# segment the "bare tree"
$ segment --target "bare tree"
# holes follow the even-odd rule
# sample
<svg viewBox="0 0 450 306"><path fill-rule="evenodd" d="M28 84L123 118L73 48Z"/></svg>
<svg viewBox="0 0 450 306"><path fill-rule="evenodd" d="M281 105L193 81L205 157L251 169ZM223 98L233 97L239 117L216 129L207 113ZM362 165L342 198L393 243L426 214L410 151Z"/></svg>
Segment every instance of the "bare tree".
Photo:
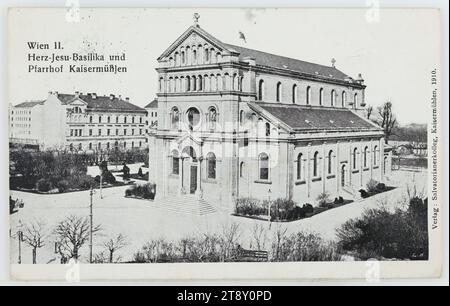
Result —
<svg viewBox="0 0 450 306"><path fill-rule="evenodd" d="M109 263L113 263L114 261L114 253L127 245L128 245L128 241L125 235L120 234L115 237L116 238L111 238L104 242L103 245L105 247L109 254Z"/></svg>
<svg viewBox="0 0 450 306"><path fill-rule="evenodd" d="M252 228L252 237L254 240L256 249L258 250L264 250L266 246L267 236L267 229L265 225L255 222L254 226Z"/></svg>
<svg viewBox="0 0 450 306"><path fill-rule="evenodd" d="M374 106L368 105L365 110L366 114L366 119L371 120L371 117L373 113L374 108L372 107Z"/></svg>
<svg viewBox="0 0 450 306"><path fill-rule="evenodd" d="M59 223L56 228L54 232L57 238L57 250L63 259L63 261L73 258L73 259L78 260L80 255L79 254L79 250L88 242L90 235L90 223L89 218L71 215ZM98 233L102 228L98 225L92 227L92 233L94 234Z"/></svg>
<svg viewBox="0 0 450 306"><path fill-rule="evenodd" d="M393 134L392 132L395 127L396 127L397 121L394 114L393 115L392 107L392 103L389 101L377 108L378 114L378 118L377 122L380 127L384 130L385 138L385 143L388 143L389 137Z"/></svg>
<svg viewBox="0 0 450 306"><path fill-rule="evenodd" d="M274 239L272 244L273 260L278 261L281 256L282 247L284 242L286 238L287 228L281 224L277 224L274 235Z"/></svg>
<svg viewBox="0 0 450 306"><path fill-rule="evenodd" d="M46 240L47 235L44 222L36 221L28 224L23 225L22 235L24 243L31 247L32 251L32 263L35 264L37 263L37 250L45 246Z"/></svg>

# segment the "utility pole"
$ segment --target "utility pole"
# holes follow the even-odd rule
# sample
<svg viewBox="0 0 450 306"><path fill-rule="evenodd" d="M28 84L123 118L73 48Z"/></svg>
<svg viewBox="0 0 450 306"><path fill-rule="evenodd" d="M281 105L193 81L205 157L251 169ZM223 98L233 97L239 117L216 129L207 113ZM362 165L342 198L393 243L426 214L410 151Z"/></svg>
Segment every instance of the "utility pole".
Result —
<svg viewBox="0 0 450 306"><path fill-rule="evenodd" d="M90 233L89 250L90 248L89 257L89 262L92 263L93 261L93 189L91 185L90 192Z"/></svg>

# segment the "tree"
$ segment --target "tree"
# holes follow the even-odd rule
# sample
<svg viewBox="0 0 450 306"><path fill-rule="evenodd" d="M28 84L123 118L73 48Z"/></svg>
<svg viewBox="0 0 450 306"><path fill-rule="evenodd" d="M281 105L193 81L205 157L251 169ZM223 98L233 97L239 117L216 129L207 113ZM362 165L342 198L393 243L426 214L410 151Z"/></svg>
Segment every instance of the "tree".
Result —
<svg viewBox="0 0 450 306"><path fill-rule="evenodd" d="M104 248L105 247L109 254L109 263L113 263L114 261L114 253L129 244L128 243L126 236L120 234L114 238L111 238L103 243Z"/></svg>
<svg viewBox="0 0 450 306"><path fill-rule="evenodd" d="M392 103L389 101L377 108L378 115L377 124L383 129L385 136L385 143L388 143L388 141L390 137L393 133L392 133L397 124L397 121L395 115L393 114L392 107Z"/></svg>
<svg viewBox="0 0 450 306"><path fill-rule="evenodd" d="M374 108L373 110L373 106L369 105L368 105L365 110L366 114L366 119L371 120L371 118Z"/></svg>
<svg viewBox="0 0 450 306"><path fill-rule="evenodd" d="M38 222L32 222L28 224L24 224L22 232L23 240L24 243L31 247L32 251L32 263L35 264L37 263L37 249L44 247L46 242L45 241L47 236L45 226L43 222L36 221Z"/></svg>
<svg viewBox="0 0 450 306"><path fill-rule="evenodd" d="M89 218L71 215L59 223L56 228L54 232L57 238L57 251L61 256L63 262L72 258L78 260L80 255L79 252L82 247L88 242L90 235L90 223ZM101 230L101 227L98 225L93 227L92 231L93 235L97 233Z"/></svg>

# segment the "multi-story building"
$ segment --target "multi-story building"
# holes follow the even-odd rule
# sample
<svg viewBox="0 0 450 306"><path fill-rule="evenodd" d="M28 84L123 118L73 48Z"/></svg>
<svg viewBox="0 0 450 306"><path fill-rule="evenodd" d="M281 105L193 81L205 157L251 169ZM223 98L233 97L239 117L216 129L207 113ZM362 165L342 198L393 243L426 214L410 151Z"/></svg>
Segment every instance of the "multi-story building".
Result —
<svg viewBox="0 0 450 306"><path fill-rule="evenodd" d="M389 173L389 156L384 155L385 140L382 130L359 114L365 105L365 85L361 76L355 79L337 69L334 62L329 67L224 43L194 24L166 49L158 59L159 90L158 95L158 129L150 133L150 155L155 157L150 160L150 181L156 182L159 197L196 195L204 200L222 204L224 209L233 209L234 201L237 197L274 198L289 198L301 204L308 203L314 204L319 194L326 192L333 196L350 197L371 179L383 181Z"/></svg>
<svg viewBox="0 0 450 306"><path fill-rule="evenodd" d="M147 146L145 133L146 127L145 123L146 111L142 108L130 103L128 98L117 97L113 95L105 96L98 96L94 93L83 94L78 92L74 94L63 94L56 92L50 92L46 100L21 103L13 107L10 112L10 141L14 143L31 144L37 145L42 149L48 148L65 149L76 151L104 151L114 148L125 150L135 148L143 148Z"/></svg>
<svg viewBox="0 0 450 306"><path fill-rule="evenodd" d="M148 104L144 107L146 109L147 113L147 121L146 119L147 130L156 129L158 124L158 101L156 97L154 100L153 100Z"/></svg>

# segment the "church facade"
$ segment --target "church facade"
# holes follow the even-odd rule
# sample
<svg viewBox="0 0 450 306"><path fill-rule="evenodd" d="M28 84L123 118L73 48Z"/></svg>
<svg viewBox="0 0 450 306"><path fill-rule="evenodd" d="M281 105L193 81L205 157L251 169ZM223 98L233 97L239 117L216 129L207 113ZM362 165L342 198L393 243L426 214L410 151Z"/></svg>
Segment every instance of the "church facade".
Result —
<svg viewBox="0 0 450 306"><path fill-rule="evenodd" d="M361 115L365 105L365 85L361 76L354 79L339 70L333 65L325 66L223 43L204 30L197 23L190 27L158 58L159 66L156 70L159 76L158 109L158 128L149 134L150 159L149 180L157 185L157 197L190 196L206 200L226 210L233 211L235 198L248 197L263 199L289 198L301 205L307 203L316 204L317 195L326 192L332 197L350 198L371 179L381 182L389 175L390 162L384 152L385 140L381 129Z"/></svg>

